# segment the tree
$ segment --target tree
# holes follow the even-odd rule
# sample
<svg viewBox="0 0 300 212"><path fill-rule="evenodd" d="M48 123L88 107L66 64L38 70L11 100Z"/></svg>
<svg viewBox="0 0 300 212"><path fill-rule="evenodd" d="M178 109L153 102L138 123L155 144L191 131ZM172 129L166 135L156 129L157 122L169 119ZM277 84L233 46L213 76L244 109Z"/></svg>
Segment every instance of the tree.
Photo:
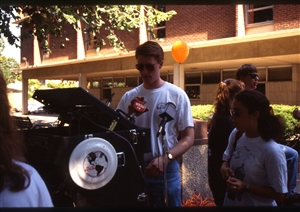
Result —
<svg viewBox="0 0 300 212"><path fill-rule="evenodd" d="M19 46L16 42L36 35L42 50L51 52L50 48L48 45L48 36L51 35L60 38L61 42L61 48L64 48L65 42L69 38L64 34L63 27L66 24L71 24L75 29L79 29L78 20L80 20L86 24L82 29L84 33L89 34L93 38L97 37L97 34L103 33L102 27L103 27L110 45L122 51L127 51L124 42L120 40L115 33L115 30L125 30L131 32L135 28L140 28L141 24L147 23L147 29L152 35L153 33L152 28L163 21L168 21L176 12L172 10L167 12L157 10L151 6L143 5L58 5L44 6L30 5L26 5L22 6L10 6L0 7L0 22L2 22L0 29L0 35L3 34L11 45ZM29 29L26 33L22 34L20 38L13 35L9 29L10 22L11 18L18 20L23 29ZM102 47L106 45L105 39L98 39L95 43L96 50L100 51Z"/></svg>
<svg viewBox="0 0 300 212"><path fill-rule="evenodd" d="M20 11L18 7L10 6L6 6L4 7L0 7L0 38L2 38L2 34L6 37L9 43L9 44L14 45L17 47L21 47L17 44L17 41L20 41L20 38L19 38L13 34L10 30L10 23L11 19L15 20L19 20L21 18L15 13L18 13Z"/></svg>
<svg viewBox="0 0 300 212"><path fill-rule="evenodd" d="M0 70L4 71L3 72L4 77L7 83L13 83L16 81L20 81L21 79L21 72L19 68L19 63L13 58L7 57L3 55L2 54L5 48L4 40L1 37L0 39Z"/></svg>

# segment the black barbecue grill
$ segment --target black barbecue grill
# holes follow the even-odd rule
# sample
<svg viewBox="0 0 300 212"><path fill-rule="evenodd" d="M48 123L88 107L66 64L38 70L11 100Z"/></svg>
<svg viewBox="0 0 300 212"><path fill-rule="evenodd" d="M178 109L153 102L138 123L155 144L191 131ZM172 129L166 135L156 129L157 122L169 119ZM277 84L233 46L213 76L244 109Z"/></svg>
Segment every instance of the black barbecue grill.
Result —
<svg viewBox="0 0 300 212"><path fill-rule="evenodd" d="M68 88L62 89L36 90L32 97L46 106L45 107L55 113L59 114L57 127L26 130L23 131L28 151L27 156L28 160L39 172L45 181L52 196L55 206L72 206L74 203L77 207L84 206L147 206L146 191L143 172L144 166L144 156L151 153L150 142L150 129L136 126L125 117L123 111L116 111L111 108L91 94L81 88Z"/></svg>

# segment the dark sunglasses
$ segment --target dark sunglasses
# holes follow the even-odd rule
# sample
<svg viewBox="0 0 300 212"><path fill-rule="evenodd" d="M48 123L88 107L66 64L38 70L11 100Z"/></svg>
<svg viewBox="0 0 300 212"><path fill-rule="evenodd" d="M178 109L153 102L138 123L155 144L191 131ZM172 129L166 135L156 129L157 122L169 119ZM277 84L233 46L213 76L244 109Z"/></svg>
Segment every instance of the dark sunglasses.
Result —
<svg viewBox="0 0 300 212"><path fill-rule="evenodd" d="M240 111L230 110L230 115L232 116L239 117L240 115L241 114L246 112L248 111Z"/></svg>
<svg viewBox="0 0 300 212"><path fill-rule="evenodd" d="M154 67L158 64L136 64L135 67L136 65L136 69L140 71L144 70L144 68L145 66L148 71L152 71L156 68Z"/></svg>
<svg viewBox="0 0 300 212"><path fill-rule="evenodd" d="M259 75L255 73L252 73L247 75L251 76L252 80L253 79L259 78Z"/></svg>

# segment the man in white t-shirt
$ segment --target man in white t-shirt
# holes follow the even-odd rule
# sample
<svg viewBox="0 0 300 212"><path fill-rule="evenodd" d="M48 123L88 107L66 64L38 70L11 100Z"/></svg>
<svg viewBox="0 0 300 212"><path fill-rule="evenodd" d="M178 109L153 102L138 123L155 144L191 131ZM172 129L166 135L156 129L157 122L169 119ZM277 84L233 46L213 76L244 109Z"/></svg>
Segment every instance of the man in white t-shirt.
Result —
<svg viewBox="0 0 300 212"><path fill-rule="evenodd" d="M117 109L121 110L130 114L134 114L135 118L135 124L140 127L151 128L151 146L152 152L150 158L146 161L145 170L144 170L148 194L150 201L150 206L167 206L178 207L182 205L181 198L180 165L177 159L181 156L193 145L194 137L194 127L190 103L185 91L178 87L161 79L160 74L160 70L163 65L164 57L164 53L162 47L156 42L148 41L137 47L135 55L137 61L136 68L139 72L142 79L143 83L135 88L125 93L118 104ZM146 102L147 109L142 113L134 110L133 105L137 102L142 102ZM166 166L166 173L164 173L164 163ZM165 181L165 176L167 180L166 186L164 185ZM167 189L167 195L164 194Z"/></svg>

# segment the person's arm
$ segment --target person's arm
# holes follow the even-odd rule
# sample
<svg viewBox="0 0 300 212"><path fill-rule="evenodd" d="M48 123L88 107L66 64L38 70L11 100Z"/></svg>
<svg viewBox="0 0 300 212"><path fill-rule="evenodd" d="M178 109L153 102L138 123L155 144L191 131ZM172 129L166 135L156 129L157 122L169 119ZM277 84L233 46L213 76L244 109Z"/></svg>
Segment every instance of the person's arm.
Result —
<svg viewBox="0 0 300 212"><path fill-rule="evenodd" d="M181 131L180 133L181 137L177 144L167 152L171 153L173 157L172 161L173 160L177 159L179 157L184 154L187 150L191 148L194 143L194 127L188 127ZM172 162L167 158L167 154L165 154L154 159L150 162L146 168L145 175L148 176L159 176L162 172L163 174L163 162L165 158L168 165L168 163Z"/></svg>
<svg viewBox="0 0 300 212"><path fill-rule="evenodd" d="M225 181L226 181L232 176L234 176L234 173L232 169L231 169L228 161L223 161L222 166L221 164L220 172L224 180Z"/></svg>
<svg viewBox="0 0 300 212"><path fill-rule="evenodd" d="M276 190L269 186L259 186L251 184L249 184L245 182L233 177L229 177L227 181L227 187L229 191L234 192L240 192L242 191L249 192L258 196L269 198L273 199L280 203L284 201L285 195L284 193L279 193L275 191Z"/></svg>
<svg viewBox="0 0 300 212"><path fill-rule="evenodd" d="M220 172L225 182L229 177L234 176L234 173L230 167L229 161L232 155L234 150L234 146L233 144L235 141L236 137L236 133L238 132L236 128L234 129L233 129L229 136L228 140L228 144L225 151L224 152L222 158L223 162L220 168Z"/></svg>
<svg viewBox="0 0 300 212"><path fill-rule="evenodd" d="M175 159L181 156L189 149L193 146L194 142L194 127L188 127L181 131L180 133L181 137L177 144L171 149L168 152L172 154L173 158L174 159Z"/></svg>

